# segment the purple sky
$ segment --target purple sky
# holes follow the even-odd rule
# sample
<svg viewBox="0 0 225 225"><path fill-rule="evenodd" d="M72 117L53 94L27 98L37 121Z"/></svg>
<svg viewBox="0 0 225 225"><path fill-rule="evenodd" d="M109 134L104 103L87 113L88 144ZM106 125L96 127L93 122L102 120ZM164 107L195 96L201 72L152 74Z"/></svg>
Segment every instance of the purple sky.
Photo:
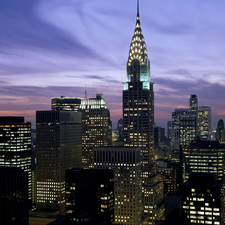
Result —
<svg viewBox="0 0 225 225"><path fill-rule="evenodd" d="M0 116L17 115L25 116L26 121L31 121L35 127L35 110L50 110L50 101L52 97L59 97L63 95L69 97L85 97L84 88L86 84L88 97L94 97L96 93L103 93L108 107L111 113L111 118L114 123L122 116L122 82L126 82L126 62L128 58L129 47L134 30L136 17L136 0L130 0L22 0L0 0ZM214 127L219 119L225 120L225 27L224 16L225 0L188 0L160 0L154 1L140 0L140 13L142 30L147 44L148 54L151 64L151 81L155 83L155 124L165 127L167 121L171 119L171 113L176 108L188 106L190 94L197 94L199 105L212 107L212 120Z"/></svg>

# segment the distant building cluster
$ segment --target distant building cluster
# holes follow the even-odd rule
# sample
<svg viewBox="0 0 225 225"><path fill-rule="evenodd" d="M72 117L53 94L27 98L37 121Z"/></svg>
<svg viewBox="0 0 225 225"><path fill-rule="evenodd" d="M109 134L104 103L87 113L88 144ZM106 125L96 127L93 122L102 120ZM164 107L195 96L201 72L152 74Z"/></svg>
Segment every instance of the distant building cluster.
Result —
<svg viewBox="0 0 225 225"><path fill-rule="evenodd" d="M131 41L127 65L127 78L123 85L123 117L117 121L117 129L113 130L109 110L102 94L97 94L95 98L83 98L62 96L51 99L51 110L36 111L36 130L31 130L31 122L25 122L23 117L0 117L0 224L15 225L112 225L172 225L204 224L221 225L225 223L224 210L225 200L224 196L225 152L225 135L224 120L219 120L214 139L211 124L211 108L207 106L199 106L196 94L191 95L188 108L175 109L166 128L158 126L154 123L154 84L150 78L150 63L140 21L138 0L137 16L134 33Z"/></svg>

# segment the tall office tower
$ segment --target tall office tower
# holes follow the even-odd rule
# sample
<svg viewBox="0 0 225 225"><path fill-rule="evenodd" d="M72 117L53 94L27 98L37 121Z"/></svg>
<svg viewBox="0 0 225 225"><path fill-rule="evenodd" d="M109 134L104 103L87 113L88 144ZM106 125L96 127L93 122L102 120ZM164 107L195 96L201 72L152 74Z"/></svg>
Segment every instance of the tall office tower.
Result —
<svg viewBox="0 0 225 225"><path fill-rule="evenodd" d="M52 98L52 111L67 110L78 111L82 112L82 164L84 168L93 168L93 147L106 146L111 145L112 137L112 124L110 118L110 114L109 110L106 105L105 101L102 94L97 94L95 98L84 99L74 98L67 98L63 96L60 98Z"/></svg>
<svg viewBox="0 0 225 225"><path fill-rule="evenodd" d="M112 126L110 118L110 114L109 110L106 105L105 101L102 94L96 94L96 98L92 98L86 99L81 103L82 121L82 142L83 146L82 155L82 163L84 168L93 168L93 147L107 146L111 146L112 136Z"/></svg>
<svg viewBox="0 0 225 225"><path fill-rule="evenodd" d="M183 108L181 109L175 109L175 112L172 112L172 139L171 141L172 145L172 149L175 150L179 150L180 148L180 118L182 117L186 118L185 117L189 116L189 110L187 109L183 109Z"/></svg>
<svg viewBox="0 0 225 225"><path fill-rule="evenodd" d="M0 167L0 224L5 225L29 225L29 213L28 191L28 172L24 172L22 169L10 167Z"/></svg>
<svg viewBox="0 0 225 225"><path fill-rule="evenodd" d="M123 116L124 138L124 146L137 147L141 147L142 164L154 163L154 97L153 84L150 80L150 62L148 58L146 46L144 38L142 34L139 15L139 9L137 15L136 25L134 33L130 47L129 55L127 63L127 80L124 84L123 97Z"/></svg>
<svg viewBox="0 0 225 225"><path fill-rule="evenodd" d="M60 211L60 214L65 214L65 170L76 167L81 169L82 163L81 128L81 112L63 111L36 111L36 131L37 143L36 147L37 157L36 171L37 177L37 209L46 209Z"/></svg>
<svg viewBox="0 0 225 225"><path fill-rule="evenodd" d="M172 121L168 121L167 124L167 138L170 138L171 140L172 136Z"/></svg>
<svg viewBox="0 0 225 225"><path fill-rule="evenodd" d="M158 172L157 167L154 163L155 156L154 155L154 97L153 84L150 80L150 62L148 58L146 44L141 29L139 13L139 2L138 0L136 24L134 33L130 47L127 65L127 81L122 84L124 84L123 93L123 116L124 138L124 147L138 147L141 149L142 177L142 187L143 199L142 201L146 223L153 223L156 219L155 213L159 217L162 215L163 207L161 203L163 198L163 184L160 180L160 175Z"/></svg>
<svg viewBox="0 0 225 225"><path fill-rule="evenodd" d="M192 141L186 151L184 151L185 167L186 165L187 177L191 172L206 173L214 173L217 177L218 180L223 180L224 169L225 161L224 154L225 156L225 144L220 143L217 141L208 141L198 140L196 141Z"/></svg>
<svg viewBox="0 0 225 225"><path fill-rule="evenodd" d="M24 117L0 117L0 166L7 167L15 167L23 169L26 172L28 172L28 198L31 205L32 187L31 183L32 178L31 173L31 122L24 122Z"/></svg>
<svg viewBox="0 0 225 225"><path fill-rule="evenodd" d="M195 115L197 118L198 112L198 100L196 95L191 95L190 100L189 106L190 114L191 115Z"/></svg>
<svg viewBox="0 0 225 225"><path fill-rule="evenodd" d="M216 131L216 140L220 142L225 142L225 135L224 122L221 118L218 122L217 128Z"/></svg>
<svg viewBox="0 0 225 225"><path fill-rule="evenodd" d="M51 106L53 111L65 111L63 110L77 111L81 108L80 107L82 99L78 98L75 98L62 96L59 98L55 98L51 99Z"/></svg>
<svg viewBox="0 0 225 225"><path fill-rule="evenodd" d="M142 220L142 207L141 202L142 198L141 181L141 169L140 148L128 147L99 147L94 149L94 164L95 168L100 169L114 169L114 192L115 206L114 210L115 218L115 224L136 225L141 224Z"/></svg>
<svg viewBox="0 0 225 225"><path fill-rule="evenodd" d="M224 225L224 191L222 183L215 180L214 174L202 173L192 173L188 181L182 186L181 209L181 215L183 219L185 225L188 224L213 224Z"/></svg>
<svg viewBox="0 0 225 225"><path fill-rule="evenodd" d="M179 119L179 142L182 147L188 146L191 141L196 139L197 133L197 129L196 131L197 125L197 123L196 116L192 115L184 115L186 116L181 116Z"/></svg>
<svg viewBox="0 0 225 225"><path fill-rule="evenodd" d="M104 170L90 169L71 169L66 171L66 214L72 223L81 220L80 211L83 214L87 214L90 219L91 223L89 224L96 224L100 219L102 223L109 225L114 223L114 171L105 169Z"/></svg>
<svg viewBox="0 0 225 225"><path fill-rule="evenodd" d="M192 118L193 120L195 117L195 124L196 128L195 126L196 138L199 134L198 133L198 99L196 95L194 94L195 95L191 95L189 105L189 109L190 115Z"/></svg>
<svg viewBox="0 0 225 225"><path fill-rule="evenodd" d="M211 140L211 108L207 106L199 106L198 109L198 135L200 138L200 140Z"/></svg>

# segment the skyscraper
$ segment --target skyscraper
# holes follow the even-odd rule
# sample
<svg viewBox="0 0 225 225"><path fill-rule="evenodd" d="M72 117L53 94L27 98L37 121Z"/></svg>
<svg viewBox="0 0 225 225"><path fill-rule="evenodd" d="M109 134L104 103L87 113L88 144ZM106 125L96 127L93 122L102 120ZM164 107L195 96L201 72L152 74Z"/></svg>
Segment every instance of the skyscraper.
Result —
<svg viewBox="0 0 225 225"><path fill-rule="evenodd" d="M216 140L218 140L220 142L225 142L225 135L224 122L221 118L218 122L218 123L216 131Z"/></svg>
<svg viewBox="0 0 225 225"><path fill-rule="evenodd" d="M220 143L216 141L196 140L198 141L192 141L189 145L187 149L185 149L184 154L185 165L187 174L186 175L186 180L191 172L206 173L213 173L217 176L217 180L223 180L224 174L225 156L224 158L225 152L225 145L224 143Z"/></svg>
<svg viewBox="0 0 225 225"><path fill-rule="evenodd" d="M206 173L192 173L189 179L186 183L182 185L181 210L181 214L185 225L192 224L192 225L197 224L213 224L224 225L224 190L222 182L216 181L214 174Z"/></svg>
<svg viewBox="0 0 225 225"><path fill-rule="evenodd" d="M65 96L61 96L61 98L52 98L52 110L55 111L62 111L60 110L67 111L77 111L82 112L82 164L84 168L93 168L93 147L106 146L111 145L112 135L112 126L110 118L110 114L109 110L106 105L105 101L102 94L97 94L95 98L84 99L78 98L66 98Z"/></svg>
<svg viewBox="0 0 225 225"><path fill-rule="evenodd" d="M127 63L127 81L122 84L124 84L123 95L123 116L124 138L124 146L137 147L141 147L142 165L154 162L154 97L153 84L150 80L150 62L148 58L146 45L144 37L142 33L140 22L139 11L139 6L138 4L136 24L134 34L130 46L129 55Z"/></svg>
<svg viewBox="0 0 225 225"><path fill-rule="evenodd" d="M24 117L0 117L0 166L7 167L16 167L22 169L26 172L28 172L28 198L31 205L31 198L32 194L31 187L32 189L31 180L32 180L31 175L31 122L24 122Z"/></svg>
<svg viewBox="0 0 225 225"><path fill-rule="evenodd" d="M172 139L171 141L172 145L172 149L175 150L179 150L180 148L180 118L187 118L189 115L189 110L187 109L183 109L183 108L181 109L175 109L175 112L172 112Z"/></svg>
<svg viewBox="0 0 225 225"><path fill-rule="evenodd" d="M200 138L200 140L211 140L211 108L207 106L199 106L198 109L198 135Z"/></svg>
<svg viewBox="0 0 225 225"><path fill-rule="evenodd" d="M190 111L190 115L192 115L196 116L197 119L198 111L198 100L196 95L194 94L195 95L191 95L190 100L189 107Z"/></svg>
<svg viewBox="0 0 225 225"><path fill-rule="evenodd" d="M142 171L142 202L144 221L145 224L153 224L155 220L161 218L164 209L162 204L163 196L163 184L160 180L160 175L158 172L157 165L154 164L155 157L154 154L154 97L153 84L150 80L150 62L148 58L147 49L144 37L142 33L139 14L139 1L137 1L137 15L135 28L130 47L127 65L127 79L124 83L123 92L123 117L124 139L124 147L139 147L141 151L140 153L141 157Z"/></svg>
<svg viewBox="0 0 225 225"><path fill-rule="evenodd" d="M37 209L45 209L58 211L62 214L65 214L65 174L66 170L75 167L80 168L82 167L82 163L81 128L81 112L65 111L36 111L37 147L36 145L37 153L37 163L36 167L37 181Z"/></svg>
<svg viewBox="0 0 225 225"><path fill-rule="evenodd" d="M140 148L128 147L99 147L94 149L94 164L95 168L100 169L114 169L114 186L115 210L114 208L115 216L115 224L133 225L137 225L141 224L142 220L142 204L141 206L142 199L141 172Z"/></svg>

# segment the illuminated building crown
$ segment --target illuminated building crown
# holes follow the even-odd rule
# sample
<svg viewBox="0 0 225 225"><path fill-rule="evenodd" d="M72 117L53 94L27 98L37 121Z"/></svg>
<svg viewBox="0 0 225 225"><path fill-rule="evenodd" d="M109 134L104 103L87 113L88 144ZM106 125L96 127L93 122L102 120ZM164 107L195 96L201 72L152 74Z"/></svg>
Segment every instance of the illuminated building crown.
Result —
<svg viewBox="0 0 225 225"><path fill-rule="evenodd" d="M137 13L136 24L134 34L132 38L132 41L130 45L129 55L127 63L127 82L144 82L143 87L145 89L149 89L150 83L150 63L148 57L146 45L143 34L142 33L140 22L139 11L139 1L137 1ZM124 82L125 86L124 89L127 90L126 86L127 86Z"/></svg>

